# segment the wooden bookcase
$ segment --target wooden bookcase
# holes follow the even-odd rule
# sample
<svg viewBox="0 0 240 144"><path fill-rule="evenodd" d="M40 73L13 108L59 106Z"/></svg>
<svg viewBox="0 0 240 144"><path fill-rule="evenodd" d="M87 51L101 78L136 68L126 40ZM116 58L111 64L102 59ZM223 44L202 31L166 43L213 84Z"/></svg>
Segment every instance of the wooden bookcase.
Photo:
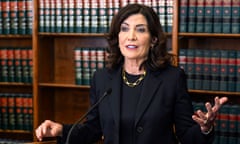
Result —
<svg viewBox="0 0 240 144"><path fill-rule="evenodd" d="M174 1L174 8L173 23L172 42L174 53L176 53L178 57L179 55L179 50L182 48L192 49L196 48L218 50L240 50L240 43L238 42L240 38L240 34L235 34L227 33L229 34L217 33L183 33L179 32L179 16L180 2L178 1ZM240 94L240 92L217 91L203 90L195 90L189 89L190 96L191 94L195 100L200 101L209 101L213 102L213 98L216 96L226 96L230 99L229 103L239 104L240 100L239 98Z"/></svg>
<svg viewBox="0 0 240 144"><path fill-rule="evenodd" d="M51 33L42 33L38 32L38 0L34 0L33 3L34 14L33 25L33 34L29 36L16 35L0 35L0 46L31 46L33 49L33 84L4 83L0 83L0 92L12 91L21 92L33 92L33 132L15 131L0 131L0 135L4 137L17 138L22 138L36 141L34 129L46 119L49 119L63 123L70 123L74 122L88 109L89 105L88 92L89 94L89 86L83 86L75 85L74 52L74 47L86 47L107 46L107 42L103 34ZM236 50L240 50L240 44L239 42L240 34L223 34L179 33L178 29L179 1L174 0L174 9L172 34L170 34L172 53L177 56L182 45L189 47L203 47L213 48L218 47L223 49L232 48ZM194 90L189 90L191 95L195 96L198 100L207 100L217 95L220 96L227 96L239 103L239 92L229 92Z"/></svg>

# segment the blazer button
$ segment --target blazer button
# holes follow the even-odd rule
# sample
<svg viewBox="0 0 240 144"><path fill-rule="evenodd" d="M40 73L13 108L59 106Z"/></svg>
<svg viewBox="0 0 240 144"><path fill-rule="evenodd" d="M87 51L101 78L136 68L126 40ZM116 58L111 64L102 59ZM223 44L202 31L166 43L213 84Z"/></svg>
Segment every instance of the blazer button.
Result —
<svg viewBox="0 0 240 144"><path fill-rule="evenodd" d="M138 133L142 133L143 131L143 127L139 126L138 128L137 126L137 131Z"/></svg>

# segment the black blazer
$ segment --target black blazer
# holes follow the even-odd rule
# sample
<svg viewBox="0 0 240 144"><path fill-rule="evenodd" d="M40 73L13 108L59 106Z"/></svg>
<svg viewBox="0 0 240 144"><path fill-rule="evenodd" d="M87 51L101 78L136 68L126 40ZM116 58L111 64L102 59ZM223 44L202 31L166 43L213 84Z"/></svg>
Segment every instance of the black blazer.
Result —
<svg viewBox="0 0 240 144"><path fill-rule="evenodd" d="M209 144L213 142L214 131L207 135L202 134L199 125L192 120L193 110L190 97L187 92L186 79L184 72L179 68L169 66L163 70L155 71L155 72L148 70L143 85L142 93L140 97L140 101L137 107L135 119L135 140L134 144L172 144L176 143L176 138L183 144ZM119 144L119 137L120 101L121 93L120 88L122 83L121 72L121 68L110 71L106 69L99 70L95 73L91 83L90 96L91 103L96 102L103 94L107 89L112 88L112 93L106 97L94 111L88 116L88 120L83 124L74 129L70 139L70 143L75 143L88 144L98 140L103 135L105 144ZM57 142L65 142L67 134L70 128L70 125L64 125L63 133L63 137L59 138ZM173 125L175 125L175 129L174 131Z"/></svg>

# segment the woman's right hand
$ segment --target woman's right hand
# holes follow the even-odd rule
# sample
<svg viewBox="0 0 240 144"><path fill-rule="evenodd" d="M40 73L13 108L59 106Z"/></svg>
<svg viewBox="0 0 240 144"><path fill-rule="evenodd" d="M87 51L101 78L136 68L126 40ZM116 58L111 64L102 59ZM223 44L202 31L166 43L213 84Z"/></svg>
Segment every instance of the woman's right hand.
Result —
<svg viewBox="0 0 240 144"><path fill-rule="evenodd" d="M40 142L41 141L43 141L41 140L45 137L51 137L62 136L62 132L63 128L62 124L55 122L54 122L50 120L46 120L35 130L36 136Z"/></svg>

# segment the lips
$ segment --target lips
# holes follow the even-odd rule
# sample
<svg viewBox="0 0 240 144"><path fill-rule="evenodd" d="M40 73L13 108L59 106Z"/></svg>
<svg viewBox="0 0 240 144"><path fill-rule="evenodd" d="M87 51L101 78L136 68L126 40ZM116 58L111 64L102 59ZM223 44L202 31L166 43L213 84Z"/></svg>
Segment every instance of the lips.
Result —
<svg viewBox="0 0 240 144"><path fill-rule="evenodd" d="M125 47L132 49L134 49L138 47L135 45L128 45Z"/></svg>

